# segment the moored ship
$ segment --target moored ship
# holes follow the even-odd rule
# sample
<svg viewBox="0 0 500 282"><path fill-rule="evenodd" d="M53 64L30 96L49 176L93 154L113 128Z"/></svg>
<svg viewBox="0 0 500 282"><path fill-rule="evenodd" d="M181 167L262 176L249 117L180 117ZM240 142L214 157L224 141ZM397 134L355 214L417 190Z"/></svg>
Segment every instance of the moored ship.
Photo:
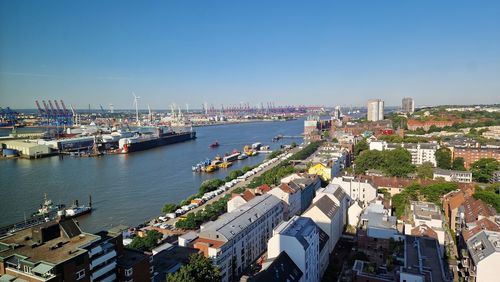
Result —
<svg viewBox="0 0 500 282"><path fill-rule="evenodd" d="M161 146L192 140L196 138L196 132L192 130L186 132L182 132L168 131L166 133L162 127L156 128L156 133L144 133L138 134L132 137L127 138L123 138L119 140L119 148L122 153L128 153L132 152L145 150Z"/></svg>

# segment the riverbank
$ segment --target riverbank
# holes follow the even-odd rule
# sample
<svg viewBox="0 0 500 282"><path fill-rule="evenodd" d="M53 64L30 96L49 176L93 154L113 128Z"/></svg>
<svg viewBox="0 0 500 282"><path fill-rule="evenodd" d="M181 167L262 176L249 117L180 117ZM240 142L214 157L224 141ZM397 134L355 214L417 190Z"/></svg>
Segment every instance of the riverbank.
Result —
<svg viewBox="0 0 500 282"><path fill-rule="evenodd" d="M129 154L115 154L100 158L44 158L33 161L22 159L0 161L0 168L3 176L0 180L0 188L4 196L0 198L0 226L23 220L25 214L30 214L38 209L38 205L45 192L55 202L70 202L74 199L86 198L89 194L93 194L93 206L95 210L92 214L78 219L83 229L91 232L95 232L122 224L133 226L143 223L158 215L161 208L166 202L177 203L191 195L198 193L198 189L203 181L216 178L225 178L232 170L241 169L245 166L251 167L262 162L266 156L262 154L240 161L235 161L230 170L222 169L210 174L192 173L192 165L204 159L236 149L240 150L246 145L258 142L267 143L273 151L291 142L302 143L302 138L281 140L275 143L269 141L278 134L289 136L298 136L303 130L303 122L299 120L286 122L260 122L197 128L197 140ZM217 139L221 145L211 149L207 147Z"/></svg>

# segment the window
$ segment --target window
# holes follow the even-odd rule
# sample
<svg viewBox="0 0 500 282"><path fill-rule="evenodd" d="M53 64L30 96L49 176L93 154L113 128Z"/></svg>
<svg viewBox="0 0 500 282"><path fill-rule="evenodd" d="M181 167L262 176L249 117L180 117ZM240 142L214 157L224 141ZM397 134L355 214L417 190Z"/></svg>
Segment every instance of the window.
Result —
<svg viewBox="0 0 500 282"><path fill-rule="evenodd" d="M133 269L131 268L127 268L129 269L125 269L125 276L131 276L133 273Z"/></svg>
<svg viewBox="0 0 500 282"><path fill-rule="evenodd" d="M76 280L79 280L85 277L85 269L83 269L79 271L76 273Z"/></svg>

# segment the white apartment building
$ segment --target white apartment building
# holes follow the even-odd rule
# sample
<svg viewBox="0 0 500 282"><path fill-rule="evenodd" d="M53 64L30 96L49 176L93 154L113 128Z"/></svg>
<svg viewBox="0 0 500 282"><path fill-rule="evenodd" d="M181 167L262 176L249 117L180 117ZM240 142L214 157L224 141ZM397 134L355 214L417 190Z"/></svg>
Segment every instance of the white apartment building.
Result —
<svg viewBox="0 0 500 282"><path fill-rule="evenodd" d="M274 195L270 194L264 194L264 195L256 197L232 212L224 214L217 220L206 224L201 227L198 237L194 242L193 246L203 252L205 256L211 258L216 266L220 269L222 281L231 281L240 276L245 269L261 255L267 249L267 241L273 235L273 230L279 223L283 221L284 203Z"/></svg>
<svg viewBox="0 0 500 282"><path fill-rule="evenodd" d="M384 118L384 103L385 102L380 99L370 99L372 100L368 100L367 107L367 120L370 121L376 121L383 120Z"/></svg>
<svg viewBox="0 0 500 282"><path fill-rule="evenodd" d="M335 245L339 239L342 232L342 227L340 215L340 210L339 206L334 203L328 196L324 195L316 201L311 205L309 209L304 212L302 216L310 219L330 237L327 244L328 253L332 252Z"/></svg>
<svg viewBox="0 0 500 282"><path fill-rule="evenodd" d="M448 170L436 168L435 170L434 168L433 179L443 178L446 181L450 182L471 183L472 181L472 172L466 171Z"/></svg>
<svg viewBox="0 0 500 282"><path fill-rule="evenodd" d="M405 234L409 235L418 236L430 237L438 240L442 250L444 250L445 230L443 227L443 219L440 211L440 207L434 204L435 203L425 202L411 201L410 204L412 224L405 223Z"/></svg>
<svg viewBox="0 0 500 282"><path fill-rule="evenodd" d="M487 230L483 230L471 237L467 242L467 247L470 259L470 266L469 273L476 278L475 281L479 282L498 281L499 275L500 249L500 232L489 231Z"/></svg>
<svg viewBox="0 0 500 282"><path fill-rule="evenodd" d="M330 183L333 184L339 185L351 200L363 202L365 205L369 202L375 199L377 195L377 188L370 183L366 180L362 181L349 176L344 176L342 177L338 177L332 178Z"/></svg>
<svg viewBox="0 0 500 282"><path fill-rule="evenodd" d="M292 187L284 183L274 188L267 193L274 195L283 201L286 205L285 204L284 219L288 219L295 215L300 215L301 209L301 190Z"/></svg>
<svg viewBox="0 0 500 282"><path fill-rule="evenodd" d="M277 257L284 250L288 255L300 269L304 274L299 281L304 282L313 282L320 281L320 264L319 260L320 252L320 229L310 218L295 216L288 221L282 223L273 231L273 236L268 243L268 257L271 258Z"/></svg>
<svg viewBox="0 0 500 282"><path fill-rule="evenodd" d="M370 150L376 150L380 151L387 150L393 150L397 148L403 148L409 151L412 157L412 164L420 165L426 162L429 162L436 166L436 162L435 155L436 150L440 148L439 144L429 143L388 143L384 141L372 141L369 145Z"/></svg>

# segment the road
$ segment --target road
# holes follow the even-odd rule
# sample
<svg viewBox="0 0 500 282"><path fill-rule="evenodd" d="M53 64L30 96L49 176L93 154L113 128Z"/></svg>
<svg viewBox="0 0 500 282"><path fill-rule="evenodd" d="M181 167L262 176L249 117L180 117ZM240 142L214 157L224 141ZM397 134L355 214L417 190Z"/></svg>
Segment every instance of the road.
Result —
<svg viewBox="0 0 500 282"><path fill-rule="evenodd" d="M261 171L250 177L246 180L238 183L225 192L213 198L206 202L202 205L196 208L195 208L184 214L184 216L187 216L187 214L199 211L204 209L204 205L211 204L220 199L225 195L227 194L231 194L234 190L241 187L245 187L256 177L261 175L265 172L273 168L278 165L282 161L278 161L268 166ZM181 217L176 217L178 218L170 219L164 223L174 226L175 226L175 224L179 219ZM296 147L292 149L287 151L286 153L290 153L294 154L300 150L299 147Z"/></svg>

